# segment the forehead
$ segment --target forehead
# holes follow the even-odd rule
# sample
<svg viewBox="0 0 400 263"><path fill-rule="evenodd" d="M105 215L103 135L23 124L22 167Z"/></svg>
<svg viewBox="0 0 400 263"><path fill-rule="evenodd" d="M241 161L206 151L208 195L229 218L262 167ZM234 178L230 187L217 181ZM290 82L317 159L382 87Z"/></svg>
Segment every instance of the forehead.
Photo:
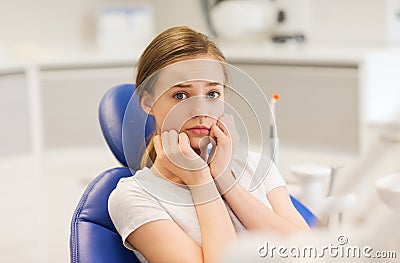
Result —
<svg viewBox="0 0 400 263"><path fill-rule="evenodd" d="M224 83L225 77L223 63L215 60L197 59L188 60L181 62L175 63L168 66L159 71L157 75L157 79L155 87L158 91L158 93L177 85L184 85L193 82L201 81L211 83Z"/></svg>

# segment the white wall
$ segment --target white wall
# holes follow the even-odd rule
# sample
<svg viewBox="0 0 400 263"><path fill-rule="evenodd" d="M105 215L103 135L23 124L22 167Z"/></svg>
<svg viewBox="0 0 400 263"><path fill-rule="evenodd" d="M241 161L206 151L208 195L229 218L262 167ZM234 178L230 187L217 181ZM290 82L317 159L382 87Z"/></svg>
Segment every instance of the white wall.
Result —
<svg viewBox="0 0 400 263"><path fill-rule="evenodd" d="M386 0L334 0L311 0L311 37L312 41L320 43L349 44L381 44L387 42L386 21Z"/></svg>
<svg viewBox="0 0 400 263"><path fill-rule="evenodd" d="M202 13L201 6L201 0L174 0L170 1L160 0L150 0L154 4L156 15L156 31L159 32L172 26L185 25L189 26L195 29L203 32L207 32L207 28L205 20Z"/></svg>
<svg viewBox="0 0 400 263"><path fill-rule="evenodd" d="M37 0L33 1L21 0L1 0L0 16L3 20L0 24L0 44L7 47L14 47L17 45L26 45L45 46L69 48L79 46L91 37L90 26L95 4L103 2L98 0Z"/></svg>
<svg viewBox="0 0 400 263"><path fill-rule="evenodd" d="M131 4L137 2L147 2L142 0L121 0L117 1L109 0L37 0L33 1L21 0L0 0L0 15L2 22L0 25L0 49L13 50L24 48L32 48L41 49L45 48L60 49L80 49L94 46L96 30L96 15L100 8L108 5L125 4ZM153 3L155 11L156 21L156 33L170 26L177 25L186 24L202 31L206 31L206 27L203 21L200 6L200 1L194 0L179 0L171 1L157 0L147 1Z"/></svg>
<svg viewBox="0 0 400 263"><path fill-rule="evenodd" d="M43 47L62 48L74 48L89 47L94 45L96 28L96 13L101 6L118 2L124 4L139 2L144 2L144 0L37 0L33 1L21 0L0 0L0 16L3 21L0 25L0 47L12 47L28 45ZM385 19L385 3L397 0L355 0L351 1L343 0L300 0L310 5L310 12L311 34L310 39L316 43L361 44L381 43L386 41ZM207 32L206 24L201 11L200 0L152 0L146 1L154 4L156 33L168 27L176 25L188 25L200 31ZM289 7L298 9L295 5Z"/></svg>

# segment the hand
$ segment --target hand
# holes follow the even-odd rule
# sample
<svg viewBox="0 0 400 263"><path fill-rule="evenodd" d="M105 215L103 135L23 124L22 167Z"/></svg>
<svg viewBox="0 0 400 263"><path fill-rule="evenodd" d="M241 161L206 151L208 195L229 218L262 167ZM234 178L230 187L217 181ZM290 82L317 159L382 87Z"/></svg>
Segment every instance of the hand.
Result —
<svg viewBox="0 0 400 263"><path fill-rule="evenodd" d="M227 173L231 174L231 162L233 155L234 150L240 139L235 127L234 119L232 115L224 114L221 115L216 124L212 126L210 132L210 136L214 141L212 150L210 154L209 160L211 160L209 164L210 168L211 174L215 179L222 174Z"/></svg>
<svg viewBox="0 0 400 263"><path fill-rule="evenodd" d="M157 134L154 138L154 145L157 155L156 162L165 168L183 181L187 185L195 185L209 182L211 178L209 168L204 160L191 148L189 139L186 133L182 132L178 134L178 132L174 130L164 131L161 136Z"/></svg>

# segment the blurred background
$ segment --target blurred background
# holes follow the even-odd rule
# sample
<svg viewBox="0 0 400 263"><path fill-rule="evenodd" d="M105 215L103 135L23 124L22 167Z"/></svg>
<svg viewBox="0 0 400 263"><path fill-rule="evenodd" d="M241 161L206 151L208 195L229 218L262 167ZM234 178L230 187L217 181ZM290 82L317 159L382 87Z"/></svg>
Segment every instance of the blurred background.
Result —
<svg viewBox="0 0 400 263"><path fill-rule="evenodd" d="M400 0L296 0L227 0L223 1L199 0L123 0L62 0L10 1L0 0L0 99L0 193L2 214L0 232L0 262L69 262L69 226L73 212L87 184L104 170L118 165L102 138L97 119L98 104L103 94L115 84L134 82L136 62L144 48L155 35L172 26L185 25L209 35L222 49L230 63L246 72L256 81L268 97L279 92L280 98L276 106L276 118L280 141L279 167L289 186L291 193L304 201L322 218L329 217L327 227L334 227L338 224L359 224L366 222L371 208L389 213L389 209L380 201L374 182L382 176L400 173L400 17ZM353 193L357 198L343 199L333 213L327 213L320 204L308 203L304 193L303 174L320 177L317 181L324 193L329 192L332 196ZM386 246L400 249L400 243L398 238Z"/></svg>

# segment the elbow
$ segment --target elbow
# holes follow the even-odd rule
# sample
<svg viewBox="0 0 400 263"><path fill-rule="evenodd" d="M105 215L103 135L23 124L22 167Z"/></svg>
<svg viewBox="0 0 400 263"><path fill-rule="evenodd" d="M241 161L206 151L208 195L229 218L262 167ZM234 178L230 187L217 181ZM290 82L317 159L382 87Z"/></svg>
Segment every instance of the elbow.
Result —
<svg viewBox="0 0 400 263"><path fill-rule="evenodd" d="M305 222L294 223L290 222L290 226L286 229L288 230L287 233L290 234L308 233L312 232L311 231L311 229L307 223Z"/></svg>
<svg viewBox="0 0 400 263"><path fill-rule="evenodd" d="M280 234L287 235L291 235L305 233L310 233L311 231L310 227L308 225L305 221L303 222L292 222L287 220L286 223L287 224L282 224L282 226L280 229Z"/></svg>
<svg viewBox="0 0 400 263"><path fill-rule="evenodd" d="M304 224L297 226L297 228L296 232L309 232L307 233L311 232L311 228L307 225L309 224L304 223L306 224Z"/></svg>

